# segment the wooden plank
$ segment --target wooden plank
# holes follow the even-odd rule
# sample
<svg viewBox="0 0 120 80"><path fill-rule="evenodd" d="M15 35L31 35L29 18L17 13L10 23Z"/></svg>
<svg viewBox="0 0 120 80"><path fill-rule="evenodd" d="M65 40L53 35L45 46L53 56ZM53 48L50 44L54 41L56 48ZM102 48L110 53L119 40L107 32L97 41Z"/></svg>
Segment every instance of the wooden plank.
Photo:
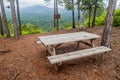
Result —
<svg viewBox="0 0 120 80"><path fill-rule="evenodd" d="M62 34L47 36L39 37L39 38L42 42L43 44L47 46L48 45L54 45L68 42L80 41L90 39L95 39L100 37L100 36L86 32L77 32L73 33Z"/></svg>
<svg viewBox="0 0 120 80"><path fill-rule="evenodd" d="M41 44L43 42L40 41L36 41L37 44Z"/></svg>
<svg viewBox="0 0 120 80"><path fill-rule="evenodd" d="M100 47L96 47L88 49L77 51L63 54L55 55L56 56L51 56L47 57L51 63L52 64L54 64L62 62L71 60L84 57L89 56L96 54L98 54L106 52L111 51L111 49L103 46L98 46Z"/></svg>
<svg viewBox="0 0 120 80"><path fill-rule="evenodd" d="M81 41L79 42L87 45L91 47L92 47L91 44L84 41Z"/></svg>
<svg viewBox="0 0 120 80"><path fill-rule="evenodd" d="M55 54L53 50L53 47L51 46L46 46L46 50L48 51L50 55L54 55Z"/></svg>
<svg viewBox="0 0 120 80"><path fill-rule="evenodd" d="M91 45L93 48L95 45L95 39L90 39Z"/></svg>

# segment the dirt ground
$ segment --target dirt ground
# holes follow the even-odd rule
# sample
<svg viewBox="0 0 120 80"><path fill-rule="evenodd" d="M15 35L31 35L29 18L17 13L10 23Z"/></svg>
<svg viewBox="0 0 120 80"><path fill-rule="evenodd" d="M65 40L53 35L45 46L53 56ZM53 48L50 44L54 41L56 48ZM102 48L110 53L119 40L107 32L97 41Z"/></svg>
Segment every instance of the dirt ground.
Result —
<svg viewBox="0 0 120 80"><path fill-rule="evenodd" d="M54 71L54 66L50 64L50 63L46 57L45 53L45 47L41 44L36 44L35 40L36 41L37 41L39 36L43 36L48 35L65 33L83 31L85 31L100 35L102 35L102 31L103 27L94 27L96 28L86 29L81 29L83 30L77 29L67 30L63 30L52 32L41 34L36 34L24 35L18 40L16 40L12 38L1 38L0 41L0 50L8 50L10 51L4 54L0 53L0 80L120 80L120 29L116 28L113 28L111 43L112 47L112 51L108 53L110 54L96 55L92 56L74 60L70 61L64 62L60 68L59 72L57 74L55 70ZM68 52L77 50L76 47L76 43L74 42L70 42L72 43L68 43L64 44L57 48L57 52L60 53ZM84 44L80 44L79 48L77 49L83 49L88 48L88 46ZM101 38L96 40L96 45L100 45Z"/></svg>

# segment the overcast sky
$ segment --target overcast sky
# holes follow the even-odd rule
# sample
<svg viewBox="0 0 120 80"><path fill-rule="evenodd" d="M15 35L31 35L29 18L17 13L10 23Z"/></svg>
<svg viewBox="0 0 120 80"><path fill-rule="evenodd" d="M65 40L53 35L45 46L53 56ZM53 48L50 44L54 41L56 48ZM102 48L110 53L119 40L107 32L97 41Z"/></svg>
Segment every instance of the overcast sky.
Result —
<svg viewBox="0 0 120 80"><path fill-rule="evenodd" d="M55 0L53 0L48 4L50 5L46 5L44 2L44 0L19 0L20 6L21 7L31 6L36 5L41 5L51 7L53 7L53 1ZM120 0L118 0L118 3L120 3ZM5 4L6 4L6 3L5 2ZM118 4L117 3L117 5L118 5Z"/></svg>
<svg viewBox="0 0 120 80"><path fill-rule="evenodd" d="M53 1L55 0L52 0L49 4L48 6L45 2L44 4L44 0L19 0L20 6L21 7L32 6L37 5L41 5L51 7L53 7ZM7 2L5 2L5 5L9 5L9 3Z"/></svg>

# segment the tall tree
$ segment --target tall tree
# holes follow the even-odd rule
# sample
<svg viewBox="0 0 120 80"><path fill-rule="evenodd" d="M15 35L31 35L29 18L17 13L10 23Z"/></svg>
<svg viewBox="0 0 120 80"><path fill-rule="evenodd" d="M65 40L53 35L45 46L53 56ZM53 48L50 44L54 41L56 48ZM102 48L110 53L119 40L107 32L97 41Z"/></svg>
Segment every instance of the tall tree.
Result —
<svg viewBox="0 0 120 80"><path fill-rule="evenodd" d="M106 18L106 23L105 24L103 33L102 38L101 45L109 47L111 47L110 41L112 32L113 21L114 17L114 13L117 2L117 0L109 0L108 9L108 10Z"/></svg>
<svg viewBox="0 0 120 80"><path fill-rule="evenodd" d="M58 0L54 0L54 26L58 31Z"/></svg>
<svg viewBox="0 0 120 80"><path fill-rule="evenodd" d="M92 27L96 26L95 25L96 14L97 8L97 1L99 0L95 0L94 3L95 7L94 5L94 12L92 24Z"/></svg>
<svg viewBox="0 0 120 80"><path fill-rule="evenodd" d="M72 28L75 28L75 23L74 10L74 0L64 0L65 6L65 7L67 10L71 10L72 12Z"/></svg>
<svg viewBox="0 0 120 80"><path fill-rule="evenodd" d="M60 5L64 2L61 0L54 0L54 29L55 27L58 31L59 27L59 22L60 14L58 14L58 5ZM45 3L49 4L50 1L53 1L51 0L44 0L45 2Z"/></svg>
<svg viewBox="0 0 120 80"><path fill-rule="evenodd" d="M2 37L4 34L2 23L1 14L0 15L0 33Z"/></svg>
<svg viewBox="0 0 120 80"><path fill-rule="evenodd" d="M75 17L74 12L74 0L72 0L72 25L73 23L72 28L75 28L75 19L74 15Z"/></svg>
<svg viewBox="0 0 120 80"><path fill-rule="evenodd" d="M14 35L15 39L18 39L19 38L19 34L18 29L19 29L17 23L17 19L15 9L14 0L10 0L10 4L11 8L12 18L14 29Z"/></svg>
<svg viewBox="0 0 120 80"><path fill-rule="evenodd" d="M80 27L80 4L81 0L77 0L77 4L78 12L78 27Z"/></svg>
<svg viewBox="0 0 120 80"><path fill-rule="evenodd" d="M89 20L88 27L90 27L90 23L91 13L91 8L90 3L91 5L91 0L89 0L88 4L89 8Z"/></svg>
<svg viewBox="0 0 120 80"><path fill-rule="evenodd" d="M93 5L93 1L95 0L82 0L82 5L80 6L84 6L82 8L85 12L84 11L85 15L87 12L88 18L88 27L90 27L90 25L91 19L90 21L91 17L91 14Z"/></svg>
<svg viewBox="0 0 120 80"><path fill-rule="evenodd" d="M19 0L16 0L17 13L18 21L19 34L20 36L22 34L21 23L20 15L19 6Z"/></svg>
<svg viewBox="0 0 120 80"><path fill-rule="evenodd" d="M93 8L92 12L93 10L93 18L92 23L92 27L96 26L95 25L96 16L101 16L101 15L104 11L104 4L103 0L94 0L93 3L94 4Z"/></svg>
<svg viewBox="0 0 120 80"><path fill-rule="evenodd" d="M5 34L6 32L7 37L10 37L10 32L8 26L7 20L6 16L5 11L3 0L0 0L1 11L2 15L2 19L3 21L2 20L5 30Z"/></svg>

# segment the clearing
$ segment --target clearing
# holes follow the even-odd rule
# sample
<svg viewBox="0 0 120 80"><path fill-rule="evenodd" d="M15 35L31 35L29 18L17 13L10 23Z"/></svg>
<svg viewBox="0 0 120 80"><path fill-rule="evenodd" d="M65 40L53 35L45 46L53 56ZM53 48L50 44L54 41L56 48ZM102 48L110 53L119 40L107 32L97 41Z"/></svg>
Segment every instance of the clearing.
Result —
<svg viewBox="0 0 120 80"><path fill-rule="evenodd" d="M36 40L37 41L39 36L43 36L48 35L65 33L83 31L90 32L102 36L102 33L103 27L95 27L93 28L82 29L62 30L41 34L35 34L25 35L21 36L20 40L16 40L12 38L0 38L0 50L10 50L6 53L0 54L0 80L44 80L120 80L120 29L118 28L113 28L113 31L111 40L112 50L109 54L103 54L103 58L101 55L96 55L79 59L71 61L65 62L63 63L61 68L59 72L57 74L55 71L53 65L51 65L44 53L45 51L45 47L41 44L36 44ZM67 43L65 44L60 46L57 50L58 53L68 52L77 50L76 47L76 43ZM80 45L79 49L84 49L88 47L87 45L81 44ZM96 44L99 45L101 40L101 38L97 40L96 39Z"/></svg>

